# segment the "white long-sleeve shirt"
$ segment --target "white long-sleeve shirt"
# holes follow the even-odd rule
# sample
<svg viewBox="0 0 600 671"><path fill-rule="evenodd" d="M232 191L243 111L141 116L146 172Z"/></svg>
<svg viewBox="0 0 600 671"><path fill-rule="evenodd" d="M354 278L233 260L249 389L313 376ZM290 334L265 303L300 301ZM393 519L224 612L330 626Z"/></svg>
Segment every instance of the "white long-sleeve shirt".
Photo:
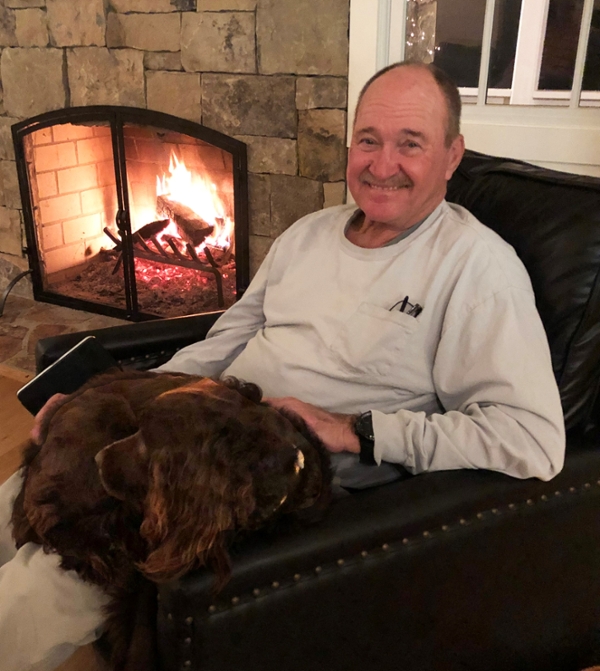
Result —
<svg viewBox="0 0 600 671"><path fill-rule="evenodd" d="M375 460L401 464L412 472L465 468L493 469L519 478L536 477L547 481L562 469L565 443L563 418L546 336L538 314L529 277L512 247L461 207L443 202L412 234L393 245L375 249L360 248L345 238L345 229L356 208L350 205L331 208L303 217L277 239L242 299L218 320L204 340L179 351L161 370L190 372L209 376L230 375L259 384L267 397L293 396L333 412L354 413L372 410L375 439ZM405 297L424 308L417 318L391 308Z"/></svg>

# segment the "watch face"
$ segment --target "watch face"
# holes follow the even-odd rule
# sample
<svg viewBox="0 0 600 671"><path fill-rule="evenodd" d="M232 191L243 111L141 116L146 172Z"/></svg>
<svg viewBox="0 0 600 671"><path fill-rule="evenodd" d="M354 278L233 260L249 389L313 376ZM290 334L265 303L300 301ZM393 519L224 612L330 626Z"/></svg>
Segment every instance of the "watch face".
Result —
<svg viewBox="0 0 600 671"><path fill-rule="evenodd" d="M372 421L372 415L370 411L360 414L355 424L355 432L360 435L374 442L374 433Z"/></svg>

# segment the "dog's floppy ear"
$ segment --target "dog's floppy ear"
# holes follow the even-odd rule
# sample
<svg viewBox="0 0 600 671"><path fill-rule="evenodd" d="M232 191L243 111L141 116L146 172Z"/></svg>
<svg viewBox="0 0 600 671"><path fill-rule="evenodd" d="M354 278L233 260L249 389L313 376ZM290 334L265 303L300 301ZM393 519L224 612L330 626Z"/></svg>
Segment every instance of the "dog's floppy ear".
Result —
<svg viewBox="0 0 600 671"><path fill-rule="evenodd" d="M140 430L134 434L104 447L95 457L102 485L110 496L126 502L136 504L141 508L148 489L148 452Z"/></svg>
<svg viewBox="0 0 600 671"><path fill-rule="evenodd" d="M249 474L244 481L232 481L230 471L225 463L215 464L209 469L206 464L184 466L175 464L179 457L169 452L158 456L153 453L148 494L145 502L144 519L140 531L150 550L146 560L138 564L138 569L150 580L160 582L176 578L194 568L208 565L216 574L217 590L226 583L230 574L229 557L226 548L226 537L235 527L240 519L246 520L256 506Z"/></svg>

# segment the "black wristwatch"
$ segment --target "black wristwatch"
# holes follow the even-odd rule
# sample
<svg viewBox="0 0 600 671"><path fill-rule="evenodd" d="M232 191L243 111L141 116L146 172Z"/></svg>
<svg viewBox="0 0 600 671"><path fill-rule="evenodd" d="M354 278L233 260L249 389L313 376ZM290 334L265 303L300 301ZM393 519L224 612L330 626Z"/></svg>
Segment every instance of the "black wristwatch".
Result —
<svg viewBox="0 0 600 671"><path fill-rule="evenodd" d="M374 442L375 438L374 434L371 411L367 411L359 415L355 421L354 426L354 431L359 440L360 446L360 463L367 465L377 465L374 456Z"/></svg>

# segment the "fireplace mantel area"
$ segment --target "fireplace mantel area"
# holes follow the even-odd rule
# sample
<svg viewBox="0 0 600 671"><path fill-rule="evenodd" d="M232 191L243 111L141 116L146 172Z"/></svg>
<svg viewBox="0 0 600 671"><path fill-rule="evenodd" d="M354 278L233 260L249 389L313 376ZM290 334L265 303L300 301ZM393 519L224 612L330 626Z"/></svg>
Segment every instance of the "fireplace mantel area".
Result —
<svg viewBox="0 0 600 671"><path fill-rule="evenodd" d="M4 0L0 5L0 295L12 279L29 267L11 126L44 113L67 108L103 105L134 107L163 112L223 133L247 144L250 276L254 273L275 238L302 215L344 201L345 186L349 0L175 0ZM10 297L32 299L29 277L17 282ZM0 318L0 339L10 333L11 325Z"/></svg>

